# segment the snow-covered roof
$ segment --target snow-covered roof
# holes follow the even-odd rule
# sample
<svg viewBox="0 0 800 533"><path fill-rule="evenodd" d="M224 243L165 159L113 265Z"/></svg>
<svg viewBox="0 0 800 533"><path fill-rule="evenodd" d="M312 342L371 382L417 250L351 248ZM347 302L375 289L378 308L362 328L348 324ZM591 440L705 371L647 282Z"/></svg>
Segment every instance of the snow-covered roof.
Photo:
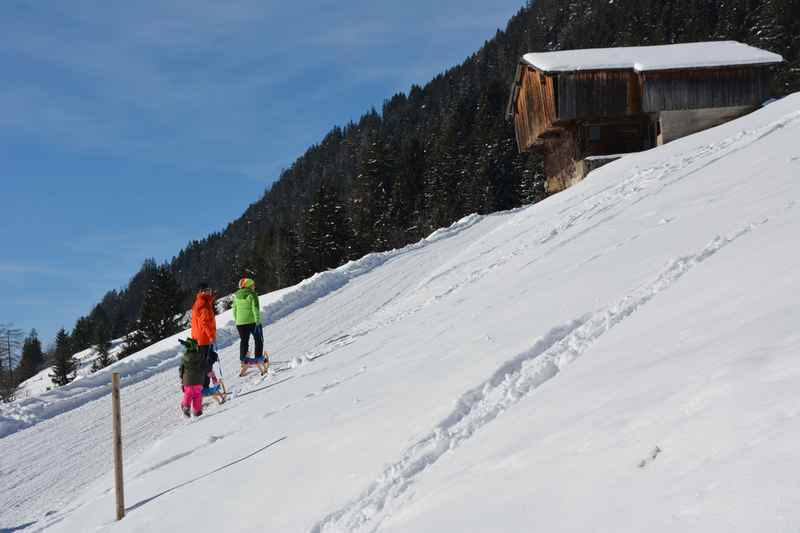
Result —
<svg viewBox="0 0 800 533"><path fill-rule="evenodd" d="M528 53L523 56L524 62L544 72L558 72L613 69L632 69L638 72L690 68L708 68L712 67L779 63L784 60L781 55L770 52L735 41L717 41L653 46L627 47L570 50L540 53Z"/></svg>

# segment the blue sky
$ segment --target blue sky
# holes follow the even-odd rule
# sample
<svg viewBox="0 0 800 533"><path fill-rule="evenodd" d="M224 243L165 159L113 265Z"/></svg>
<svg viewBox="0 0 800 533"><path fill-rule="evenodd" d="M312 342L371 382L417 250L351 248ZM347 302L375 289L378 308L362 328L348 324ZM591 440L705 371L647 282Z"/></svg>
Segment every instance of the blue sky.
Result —
<svg viewBox="0 0 800 533"><path fill-rule="evenodd" d="M0 4L0 72L0 196L3 215L0 232L0 321L27 330L35 328L49 341L61 325L68 329L110 289L123 287L147 257L168 260L190 241L221 229L245 210L291 162L335 125L342 125L414 83L422 84L478 49L524 4L524 0L354 1L346 0L268 1L168 0L127 2L6 0Z"/></svg>

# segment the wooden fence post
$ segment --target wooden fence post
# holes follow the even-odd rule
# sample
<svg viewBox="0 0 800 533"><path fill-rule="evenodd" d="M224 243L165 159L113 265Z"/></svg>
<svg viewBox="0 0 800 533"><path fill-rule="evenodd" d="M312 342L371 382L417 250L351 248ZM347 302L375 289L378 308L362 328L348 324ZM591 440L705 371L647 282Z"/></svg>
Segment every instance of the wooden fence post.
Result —
<svg viewBox="0 0 800 533"><path fill-rule="evenodd" d="M116 503L116 512L117 520L121 520L125 514L123 479L122 445L121 426L120 395L120 374L115 371L112 375L112 405L113 427L113 438L115 473Z"/></svg>

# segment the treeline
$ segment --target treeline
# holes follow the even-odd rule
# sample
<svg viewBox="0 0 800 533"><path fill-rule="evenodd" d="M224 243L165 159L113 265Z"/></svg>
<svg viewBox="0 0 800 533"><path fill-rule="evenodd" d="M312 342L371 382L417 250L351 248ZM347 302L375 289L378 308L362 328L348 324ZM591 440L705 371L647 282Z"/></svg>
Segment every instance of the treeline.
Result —
<svg viewBox="0 0 800 533"><path fill-rule="evenodd" d="M14 397L17 384L35 375L45 364L46 356L42 349L41 342L35 329L31 331L28 335L23 337L23 331L10 324L0 325L0 401L11 401Z"/></svg>
<svg viewBox="0 0 800 533"><path fill-rule="evenodd" d="M783 95L800 89L800 0L614 0L540 0L525 5L506 26L464 62L426 83L386 100L381 110L370 110L356 122L332 130L285 171L266 193L223 231L192 242L165 266L148 260L123 291L109 291L88 316L79 319L69 336L75 351L92 346L99 329L108 330L114 339L136 329L145 298L159 268L168 270L184 290L205 279L220 293L232 292L238 278L247 271L258 280L259 290L268 291L291 285L318 271L335 267L366 253L398 247L415 241L471 212L487 213L535 202L544 197L542 163L537 154L517 154L512 126L504 116L510 86L519 57L526 52L580 48L663 44L709 40L734 39L782 54L788 62L775 73L775 92ZM180 307L185 310L190 305L185 295Z"/></svg>

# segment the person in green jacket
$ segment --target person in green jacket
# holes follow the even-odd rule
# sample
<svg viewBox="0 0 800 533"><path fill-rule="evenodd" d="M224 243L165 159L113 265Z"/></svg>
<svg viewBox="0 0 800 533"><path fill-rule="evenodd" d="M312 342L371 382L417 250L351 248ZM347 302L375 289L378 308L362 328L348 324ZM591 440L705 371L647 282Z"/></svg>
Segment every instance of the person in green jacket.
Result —
<svg viewBox="0 0 800 533"><path fill-rule="evenodd" d="M264 356L263 347L263 333L261 325L259 300L255 290L255 281L249 278L242 278L239 283L239 288L234 295L232 308L234 318L240 337L240 361L244 364L249 348L249 337L253 336L255 344L255 357Z"/></svg>

